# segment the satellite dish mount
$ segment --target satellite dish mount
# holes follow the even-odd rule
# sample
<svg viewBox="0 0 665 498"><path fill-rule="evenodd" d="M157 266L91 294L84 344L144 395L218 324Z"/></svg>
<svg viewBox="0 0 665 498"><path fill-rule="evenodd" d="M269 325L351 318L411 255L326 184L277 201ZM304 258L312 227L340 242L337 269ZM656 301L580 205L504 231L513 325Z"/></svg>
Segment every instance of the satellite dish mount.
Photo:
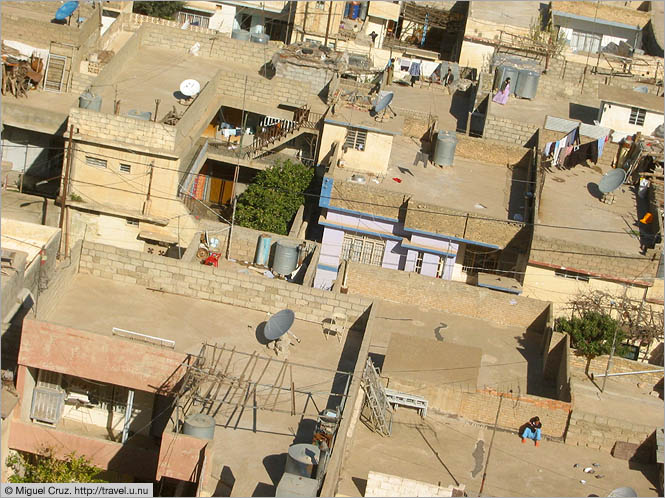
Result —
<svg viewBox="0 0 665 498"><path fill-rule="evenodd" d="M385 92L384 95L379 97L370 112L370 115L374 117L375 121L380 122L385 121L386 117L386 113L388 110L393 114L388 118L391 119L397 116L397 113L392 109L390 105L394 97L394 92Z"/></svg>

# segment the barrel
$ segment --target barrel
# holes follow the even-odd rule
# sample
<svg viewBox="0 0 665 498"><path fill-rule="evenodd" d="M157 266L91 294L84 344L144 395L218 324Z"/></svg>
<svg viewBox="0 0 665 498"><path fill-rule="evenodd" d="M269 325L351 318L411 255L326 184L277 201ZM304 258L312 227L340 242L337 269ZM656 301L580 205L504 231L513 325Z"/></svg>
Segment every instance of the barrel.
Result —
<svg viewBox="0 0 665 498"><path fill-rule="evenodd" d="M437 134L437 140L435 146L433 158L434 163L440 166L450 166L453 164L457 141L456 133L453 131L439 131Z"/></svg>
<svg viewBox="0 0 665 498"><path fill-rule="evenodd" d="M350 18L354 20L358 18L360 13L360 7L359 2L353 2L350 12Z"/></svg>
<svg viewBox="0 0 665 498"><path fill-rule="evenodd" d="M271 244L271 236L267 234L261 234L259 237L257 246L256 251L254 263L261 266L267 266L268 264Z"/></svg>
<svg viewBox="0 0 665 498"><path fill-rule="evenodd" d="M313 478L314 465L318 465L320 456L320 451L318 447L312 444L303 443L301 444L295 444L289 447L285 469L285 473L288 473L307 478Z"/></svg>
<svg viewBox="0 0 665 498"><path fill-rule="evenodd" d="M89 91L87 91L80 95L79 100L79 108L87 109L99 112L101 108L102 101L102 97L100 95L96 95Z"/></svg>
<svg viewBox="0 0 665 498"><path fill-rule="evenodd" d="M269 35L268 35L264 33L252 33L250 36L250 41L255 43L259 43L266 44L268 43L270 39Z"/></svg>
<svg viewBox="0 0 665 498"><path fill-rule="evenodd" d="M540 73L532 70L524 69L520 69L515 87L515 95L522 98L529 99L535 98L539 82Z"/></svg>
<svg viewBox="0 0 665 498"><path fill-rule="evenodd" d="M233 30L231 36L231 38L239 40L248 41L249 41L250 37L250 32L245 30Z"/></svg>
<svg viewBox="0 0 665 498"><path fill-rule="evenodd" d="M212 416L201 413L196 413L185 418L183 425L183 434L203 439L212 440L214 436L215 424L215 420Z"/></svg>
<svg viewBox="0 0 665 498"><path fill-rule="evenodd" d="M273 266L273 272L282 275L287 275L291 273L296 269L298 260L299 250L298 244L286 241L279 241L276 243Z"/></svg>
<svg viewBox="0 0 665 498"><path fill-rule="evenodd" d="M496 89L500 89L503 83L507 78L511 78L510 86L511 88L510 93L514 95L517 81L519 74L518 70L514 67L502 64L497 67L496 72L496 76L494 85Z"/></svg>

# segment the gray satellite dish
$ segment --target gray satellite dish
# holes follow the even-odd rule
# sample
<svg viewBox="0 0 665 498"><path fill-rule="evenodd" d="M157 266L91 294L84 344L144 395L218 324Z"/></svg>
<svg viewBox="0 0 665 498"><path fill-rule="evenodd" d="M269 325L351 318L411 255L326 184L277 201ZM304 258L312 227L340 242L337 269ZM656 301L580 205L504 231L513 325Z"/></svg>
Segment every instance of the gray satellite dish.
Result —
<svg viewBox="0 0 665 498"><path fill-rule="evenodd" d="M627 487L621 487L615 489L611 491L608 497L623 498L632 498L638 496L636 492L633 488Z"/></svg>
<svg viewBox="0 0 665 498"><path fill-rule="evenodd" d="M598 187L601 193L606 194L612 192L618 188L622 185L626 178L626 171L620 168L617 168L605 174L601 179L598 185Z"/></svg>
<svg viewBox="0 0 665 498"><path fill-rule="evenodd" d="M289 309L284 309L269 318L265 325L264 334L266 339L270 341L277 340L283 335L287 333L293 324L295 319L295 315L293 311Z"/></svg>
<svg viewBox="0 0 665 498"><path fill-rule="evenodd" d="M380 112L390 105L394 97L394 92L388 92L381 97L377 99L377 101L374 106L375 112Z"/></svg>
<svg viewBox="0 0 665 498"><path fill-rule="evenodd" d="M180 85L179 89L182 94L188 97L192 97L200 92L200 85L198 81L191 79L185 79Z"/></svg>

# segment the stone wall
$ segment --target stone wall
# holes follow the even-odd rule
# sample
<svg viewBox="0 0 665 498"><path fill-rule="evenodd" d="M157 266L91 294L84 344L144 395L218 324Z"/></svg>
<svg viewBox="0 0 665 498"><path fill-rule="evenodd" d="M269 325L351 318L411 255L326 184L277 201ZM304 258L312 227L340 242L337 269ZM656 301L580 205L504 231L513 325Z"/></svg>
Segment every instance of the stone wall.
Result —
<svg viewBox="0 0 665 498"><path fill-rule="evenodd" d="M367 483L364 495L366 498L371 497L385 497L389 496L398 497L426 496L433 497L441 497L464 496L464 485L457 487L451 485L447 487L443 487L421 481L418 481L397 476L370 471L368 475Z"/></svg>
<svg viewBox="0 0 665 498"><path fill-rule="evenodd" d="M524 148L522 143L518 145L507 143L503 143L491 142L480 138L476 138L461 134L457 134L458 141L455 152L455 156L471 159L477 159L482 158L483 161L495 164L499 167L504 167L510 165L521 165L528 166L531 160L531 151Z"/></svg>
<svg viewBox="0 0 665 498"><path fill-rule="evenodd" d="M327 86L335 74L332 70L324 68L317 68L306 66L301 66L287 62L281 62L276 64L275 69L275 73L278 78L284 78L301 82L303 84L308 86L309 92L314 94L319 95L323 98L328 99L328 93Z"/></svg>
<svg viewBox="0 0 665 498"><path fill-rule="evenodd" d="M371 303L369 299L357 296L335 295L323 290L306 288L277 279L272 279L252 274L246 270L235 271L176 260L160 256L85 241L83 245L79 271L99 277L134 284L175 294L273 313L285 308L293 309L298 319L318 323L329 317L334 310L342 310L356 327L364 326L361 318Z"/></svg>
<svg viewBox="0 0 665 498"><path fill-rule="evenodd" d="M78 271L80 256L83 242L79 240L71 249L69 258L57 264L54 271L49 277L46 283L46 288L40 291L37 297L36 310L36 319L46 319L57 305L61 297L62 292L69 287L71 282Z"/></svg>
<svg viewBox="0 0 665 498"><path fill-rule="evenodd" d="M483 138L516 145L523 146L530 140L539 127L528 123L515 121L504 118L500 118L488 112L485 122ZM543 125L545 118L543 114Z"/></svg>
<svg viewBox="0 0 665 498"><path fill-rule="evenodd" d="M414 305L483 320L490 320L498 325L523 327L542 332L547 321L549 303L541 301L473 286L464 283L433 278L414 273L388 269L349 261L347 283L350 295L362 295Z"/></svg>
<svg viewBox="0 0 665 498"><path fill-rule="evenodd" d="M653 365L616 356L614 355L609 373L620 373L641 371L648 370L657 370L653 373L635 375L617 376L610 378L614 381L629 383L634 385L639 382L643 382L653 386L663 378L663 373L662 366ZM584 374L587 360L583 357L575 354L571 354L570 361L573 374L579 376ZM605 355L594 358L591 362L589 369L589 373L604 374L607 365L608 355Z"/></svg>
<svg viewBox="0 0 665 498"><path fill-rule="evenodd" d="M217 84L218 93L233 101L222 101L222 104L242 108L242 99L245 98L248 103L252 102L272 106L279 104L288 104L299 107L306 103L311 94L308 85L293 80L277 77L270 80L258 75L254 76L249 76L229 70L222 70L214 77ZM245 80L247 76L247 82L245 93Z"/></svg>

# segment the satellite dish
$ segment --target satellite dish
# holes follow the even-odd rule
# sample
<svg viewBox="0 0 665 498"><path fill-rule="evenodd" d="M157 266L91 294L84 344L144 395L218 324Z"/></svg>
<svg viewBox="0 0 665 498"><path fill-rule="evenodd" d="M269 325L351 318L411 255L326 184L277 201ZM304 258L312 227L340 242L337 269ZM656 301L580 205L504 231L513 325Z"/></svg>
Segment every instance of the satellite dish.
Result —
<svg viewBox="0 0 665 498"><path fill-rule="evenodd" d="M377 101L374 106L374 111L377 113L383 111L392 101L394 97L394 92L385 92L387 93L377 99Z"/></svg>
<svg viewBox="0 0 665 498"><path fill-rule="evenodd" d="M638 496L636 492L633 488L627 487L621 487L615 489L611 491L608 497L625 498L630 498Z"/></svg>
<svg viewBox="0 0 665 498"><path fill-rule="evenodd" d="M289 309L284 309L269 318L265 326L264 331L265 338L270 341L276 340L289 331L295 320L295 315L293 311Z"/></svg>
<svg viewBox="0 0 665 498"><path fill-rule="evenodd" d="M56 12L55 19L61 21L66 19L73 14L76 9L80 6L78 1L68 1L61 6Z"/></svg>
<svg viewBox="0 0 665 498"><path fill-rule="evenodd" d="M622 185L626 178L626 171L620 168L617 168L605 174L599 182L598 187L601 193L606 194L612 192L618 188Z"/></svg>
<svg viewBox="0 0 665 498"><path fill-rule="evenodd" d="M192 97L200 92L200 85L198 81L192 79L188 79L183 81L180 85L179 89L182 94L188 97Z"/></svg>

